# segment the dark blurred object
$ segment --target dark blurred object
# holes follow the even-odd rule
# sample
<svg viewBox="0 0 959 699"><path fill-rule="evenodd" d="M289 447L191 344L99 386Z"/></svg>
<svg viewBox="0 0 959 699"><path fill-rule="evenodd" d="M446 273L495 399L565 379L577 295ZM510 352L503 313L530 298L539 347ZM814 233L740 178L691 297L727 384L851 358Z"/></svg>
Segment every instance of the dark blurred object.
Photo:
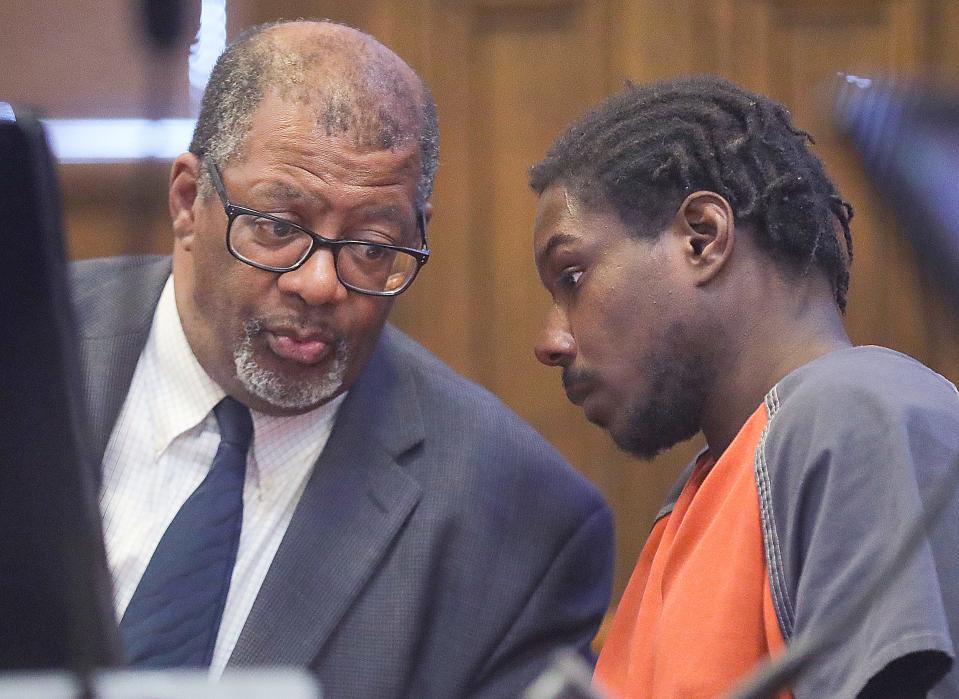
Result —
<svg viewBox="0 0 959 699"><path fill-rule="evenodd" d="M876 80L840 74L835 95L834 116L836 124L862 158L866 174L882 194L889 200L906 236L914 246L923 269L931 272L955 302L959 304L959 97L930 90L918 84Z"/></svg>
<svg viewBox="0 0 959 699"><path fill-rule="evenodd" d="M0 287L0 327L4 328L0 351L0 669L59 668L82 671L114 663L119 658L111 591L96 502L96 476L88 455L77 358L78 346L73 334L61 229L60 205L53 166L41 126L32 115L0 101Z"/></svg>
<svg viewBox="0 0 959 699"><path fill-rule="evenodd" d="M606 695L591 685L592 670L581 657L570 650L565 653L558 653L551 664L524 692L523 699L606 699Z"/></svg>
<svg viewBox="0 0 959 699"><path fill-rule="evenodd" d="M169 50L174 48L178 43L184 30L185 4L182 0L141 0L143 25L147 37L157 50Z"/></svg>

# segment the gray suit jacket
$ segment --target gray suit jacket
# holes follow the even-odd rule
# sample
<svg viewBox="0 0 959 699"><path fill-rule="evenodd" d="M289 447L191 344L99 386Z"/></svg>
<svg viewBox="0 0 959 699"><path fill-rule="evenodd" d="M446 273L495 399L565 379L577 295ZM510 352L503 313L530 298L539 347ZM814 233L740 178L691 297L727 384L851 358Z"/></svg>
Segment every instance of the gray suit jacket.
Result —
<svg viewBox="0 0 959 699"><path fill-rule="evenodd" d="M316 465L230 659L230 665L291 664L315 668L328 697L515 697L547 664L554 649L572 645L585 652L608 603L612 565L611 515L595 489L491 394L461 378L400 332L387 326L371 361L343 403L329 442ZM156 303L171 266L168 258L120 258L77 263L72 270L85 389L97 458L101 458L149 331Z"/></svg>

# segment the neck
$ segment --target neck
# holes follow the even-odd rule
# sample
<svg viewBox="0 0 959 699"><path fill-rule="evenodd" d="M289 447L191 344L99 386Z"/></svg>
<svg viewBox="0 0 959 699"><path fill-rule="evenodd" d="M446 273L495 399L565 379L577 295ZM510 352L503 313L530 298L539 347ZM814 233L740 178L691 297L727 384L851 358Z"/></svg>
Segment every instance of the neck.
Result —
<svg viewBox="0 0 959 699"><path fill-rule="evenodd" d="M705 402L702 426L711 453L717 460L733 440L743 425L759 406L770 389L790 372L819 357L836 350L853 346L844 328L838 307L831 301L831 289L825 302L807 303L807 299L812 293L803 294L800 289L793 288L779 303L757 302L737 338L725 344L732 350L717 363L719 367L713 387Z"/></svg>

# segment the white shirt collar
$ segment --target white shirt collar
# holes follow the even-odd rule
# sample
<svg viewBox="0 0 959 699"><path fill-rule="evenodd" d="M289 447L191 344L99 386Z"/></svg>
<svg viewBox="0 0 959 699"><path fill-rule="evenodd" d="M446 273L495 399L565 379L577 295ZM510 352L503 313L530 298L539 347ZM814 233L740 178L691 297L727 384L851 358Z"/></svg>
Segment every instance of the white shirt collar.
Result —
<svg viewBox="0 0 959 699"><path fill-rule="evenodd" d="M156 423L154 448L158 454L167 448L176 437L202 423L219 401L226 395L224 390L206 373L197 360L184 333L175 302L173 275L166 282L159 301L155 317L152 370L163 379L153 383L157 392L156 400L150 401L155 405L169 405L171 409L158 411L154 416ZM147 351L152 350L148 343Z"/></svg>

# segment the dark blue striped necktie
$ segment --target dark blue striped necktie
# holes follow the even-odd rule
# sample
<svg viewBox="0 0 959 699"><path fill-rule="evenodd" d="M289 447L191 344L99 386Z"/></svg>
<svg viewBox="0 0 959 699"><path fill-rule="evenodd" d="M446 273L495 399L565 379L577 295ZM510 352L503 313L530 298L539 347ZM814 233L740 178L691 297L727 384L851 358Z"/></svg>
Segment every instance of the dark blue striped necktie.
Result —
<svg viewBox="0 0 959 699"><path fill-rule="evenodd" d="M236 558L242 522L243 492L247 452L254 431L250 410L234 399L226 396L213 410L220 428L221 441L208 475L181 507L163 535L121 621L120 627L127 659L133 666L153 668L208 666L212 656Z"/></svg>

